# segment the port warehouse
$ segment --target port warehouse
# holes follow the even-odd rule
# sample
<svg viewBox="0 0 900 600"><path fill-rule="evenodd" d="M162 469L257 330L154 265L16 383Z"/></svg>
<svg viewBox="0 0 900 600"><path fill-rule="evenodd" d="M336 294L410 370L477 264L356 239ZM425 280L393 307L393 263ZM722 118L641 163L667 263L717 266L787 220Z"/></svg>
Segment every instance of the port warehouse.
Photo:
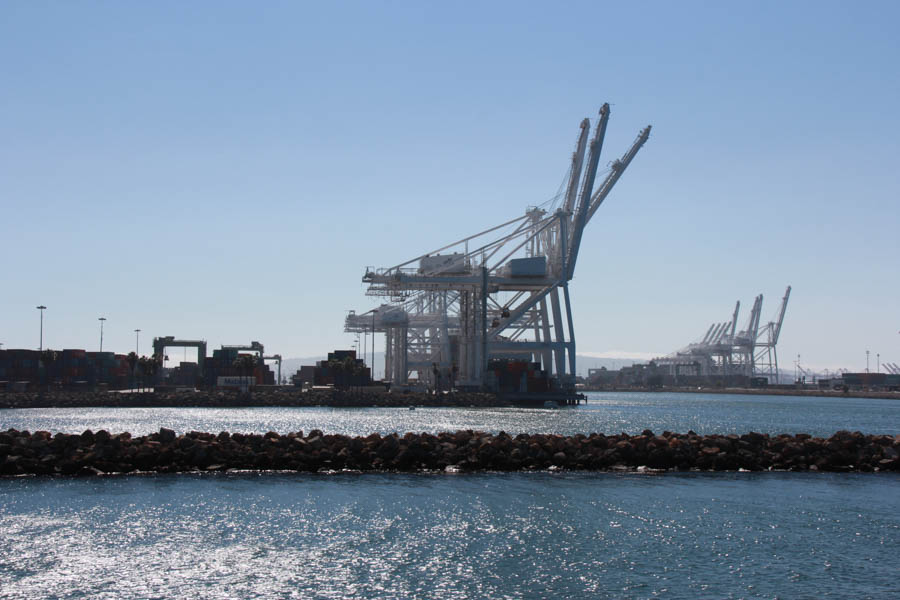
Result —
<svg viewBox="0 0 900 600"><path fill-rule="evenodd" d="M790 385L772 385L767 377L751 376L739 374L719 375L702 374L701 363L681 363L676 370L669 364L660 365L652 361L645 364L638 364L615 370L609 370L605 368L590 369L584 383L586 389L623 388L688 387L773 388L788 388L793 389L798 386L826 390L832 389L900 391L900 373L857 373L845 372L830 378L821 378L815 381L804 378Z"/></svg>
<svg viewBox="0 0 900 600"><path fill-rule="evenodd" d="M112 389L126 389L137 383L150 384L156 378L142 372L140 366L136 366L133 376L128 356L111 352L91 352L81 349L65 349L52 354L28 349L2 349L0 353L0 384L4 387L51 384L69 388L91 388L102 386ZM197 363L182 362L177 366L165 370L165 382L169 385L208 388L215 387L220 377L248 377L257 385L275 385L275 376L271 369L261 361L256 362L251 373L234 363L242 353L232 348L214 349L212 357L205 357L202 372Z"/></svg>

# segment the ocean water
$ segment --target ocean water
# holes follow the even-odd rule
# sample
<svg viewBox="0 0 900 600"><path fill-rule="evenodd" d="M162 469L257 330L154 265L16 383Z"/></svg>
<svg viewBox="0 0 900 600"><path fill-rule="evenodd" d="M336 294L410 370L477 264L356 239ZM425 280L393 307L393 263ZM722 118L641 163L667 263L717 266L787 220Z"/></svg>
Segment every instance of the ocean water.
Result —
<svg viewBox="0 0 900 600"><path fill-rule="evenodd" d="M223 474L107 477L94 479L29 478L0 480L0 598L16 598L685 598L900 598L900 548L899 477L895 475L766 473L640 475L636 474L524 473L453 475L365 475Z"/></svg>
<svg viewBox="0 0 900 600"><path fill-rule="evenodd" d="M546 473L364 474L227 473L113 476L86 479L33 477L0 479L0 598L900 598L900 474L759 473ZM870 399L641 394L591 394L588 406L560 410L524 409L53 409L0 411L0 428L78 432L85 429L149 433L163 426L182 431L321 431L351 434L468 429L510 432L639 432L645 428L697 433L798 432L827 435L841 429L900 434L900 402Z"/></svg>
<svg viewBox="0 0 900 600"><path fill-rule="evenodd" d="M406 408L373 408L367 409L316 407L306 408L137 408L17 409L0 411L0 431L12 427L22 430L79 433L87 429L145 435L166 427L178 431L280 432L321 430L327 433L358 435L373 433L437 432L472 429L492 432L569 434L599 432L636 434L648 428L659 434L666 430L682 433L692 430L699 434L760 432L767 433L807 433L817 436L828 436L841 429L874 434L900 434L900 401L884 399L735 395L639 393L589 393L587 405L556 410L516 408L421 408L411 411Z"/></svg>

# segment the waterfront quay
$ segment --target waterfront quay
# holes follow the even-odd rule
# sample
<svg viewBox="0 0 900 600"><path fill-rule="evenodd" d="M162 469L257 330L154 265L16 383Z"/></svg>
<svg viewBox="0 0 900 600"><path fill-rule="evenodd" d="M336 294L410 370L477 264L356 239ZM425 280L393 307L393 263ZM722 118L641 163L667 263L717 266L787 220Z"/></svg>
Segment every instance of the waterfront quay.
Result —
<svg viewBox="0 0 900 600"><path fill-rule="evenodd" d="M623 392L646 393L669 393L740 395L765 396L789 396L825 398L849 398L900 399L900 391L864 389L859 388L839 389L827 389L804 386L769 386L761 388L733 387L681 386L588 386L578 389L582 392Z"/></svg>

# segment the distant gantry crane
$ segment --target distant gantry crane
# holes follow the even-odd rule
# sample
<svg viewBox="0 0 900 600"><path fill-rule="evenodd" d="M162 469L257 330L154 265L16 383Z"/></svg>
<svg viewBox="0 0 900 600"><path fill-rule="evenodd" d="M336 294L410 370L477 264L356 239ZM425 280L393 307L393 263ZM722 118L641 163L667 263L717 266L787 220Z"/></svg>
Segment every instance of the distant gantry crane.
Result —
<svg viewBox="0 0 900 600"><path fill-rule="evenodd" d="M270 360L276 361L277 365L277 384L281 386L282 380L282 356L279 354L268 356L263 356L261 357L263 361Z"/></svg>
<svg viewBox="0 0 900 600"><path fill-rule="evenodd" d="M251 341L249 345L223 345L221 349L235 351L247 350L257 354L257 358L261 364L268 360L276 361L278 370L277 375L279 385L281 382L281 378L282 356L279 354L275 354L267 357L264 352L264 345L257 341Z"/></svg>
<svg viewBox="0 0 900 600"><path fill-rule="evenodd" d="M262 361L264 357L264 345L257 341L251 341L249 345L245 345L241 344L237 345L221 345L223 350L239 351L244 350L248 350L257 354L260 361Z"/></svg>
<svg viewBox="0 0 900 600"><path fill-rule="evenodd" d="M778 374L777 342L779 338L791 290L788 286L782 299L779 310L772 320L760 326L763 298L761 294L755 298L746 326L739 331L735 330L741 305L738 300L730 321L712 324L702 339L664 357L653 359L653 363L668 375L676 378L683 375L699 376L709 378L750 377L767 377L771 383L777 382Z"/></svg>
<svg viewBox="0 0 900 600"><path fill-rule="evenodd" d="M752 365L754 376L767 376L772 383L777 383L778 371L777 352L776 348L791 290L789 285L782 300L780 309L774 320L770 321L758 332L754 347L754 357Z"/></svg>
<svg viewBox="0 0 900 600"><path fill-rule="evenodd" d="M385 333L385 379L403 385L414 371L419 382L432 386L438 377L465 387L483 387L489 359L529 360L553 375L559 390L575 389L575 331L569 289L585 228L649 137L651 126L644 128L624 155L610 162L596 187L600 157L610 112L609 104L603 104L592 137L589 119L582 120L567 174L559 193L542 205L529 207L522 215L388 268L367 268L362 281L368 284L367 295L386 299L377 309L359 313L351 310L344 321L346 333Z"/></svg>
<svg viewBox="0 0 900 600"><path fill-rule="evenodd" d="M166 349L170 347L196 348L198 357L198 369L203 372L207 349L207 342L204 340L187 340L177 339L173 336L165 336L163 337L157 337L153 339L153 346L154 354L166 360Z"/></svg>

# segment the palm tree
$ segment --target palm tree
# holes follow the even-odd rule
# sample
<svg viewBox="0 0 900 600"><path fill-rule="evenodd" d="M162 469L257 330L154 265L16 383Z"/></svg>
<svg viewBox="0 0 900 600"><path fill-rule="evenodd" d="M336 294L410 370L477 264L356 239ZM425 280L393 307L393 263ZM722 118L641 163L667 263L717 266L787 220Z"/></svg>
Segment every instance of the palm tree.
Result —
<svg viewBox="0 0 900 600"><path fill-rule="evenodd" d="M138 359L138 364L139 364L142 376L142 388L146 387L147 383L146 379L149 376L151 384L155 384L155 378L162 363L161 358L156 353L149 358L145 356Z"/></svg>
<svg viewBox="0 0 900 600"><path fill-rule="evenodd" d="M131 379L132 381L131 386L132 390L134 389L135 369L138 363L138 355L134 352L130 352L126 359L129 365L131 372Z"/></svg>
<svg viewBox="0 0 900 600"><path fill-rule="evenodd" d="M336 359L329 359L327 366L332 376L335 388L339 388L344 387L344 378L345 366L343 361Z"/></svg>
<svg viewBox="0 0 900 600"><path fill-rule="evenodd" d="M48 383L47 379L47 370L49 370L58 358L58 352L50 349L45 349L40 353L39 362L39 371L42 371L42 377L40 377L45 385Z"/></svg>
<svg viewBox="0 0 900 600"><path fill-rule="evenodd" d="M342 364L342 368L345 379L345 386L349 388L355 386L358 370L358 366L356 360L348 356L343 359Z"/></svg>
<svg viewBox="0 0 900 600"><path fill-rule="evenodd" d="M154 386L156 382L156 377L162 366L163 362L162 356L158 354L153 354L148 361L149 374L151 375L151 382Z"/></svg>

